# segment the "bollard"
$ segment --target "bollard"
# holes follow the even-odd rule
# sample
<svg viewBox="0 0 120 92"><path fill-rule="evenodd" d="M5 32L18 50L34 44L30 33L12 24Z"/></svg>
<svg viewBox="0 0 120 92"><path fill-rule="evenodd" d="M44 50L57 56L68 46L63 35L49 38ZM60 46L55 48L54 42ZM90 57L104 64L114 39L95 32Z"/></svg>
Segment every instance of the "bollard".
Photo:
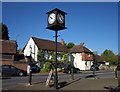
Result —
<svg viewBox="0 0 120 92"><path fill-rule="evenodd" d="M32 74L30 69L29 77L29 81L28 85L32 85L31 82L32 78Z"/></svg>
<svg viewBox="0 0 120 92"><path fill-rule="evenodd" d="M117 68L114 69L115 73L115 78L118 78L117 72Z"/></svg>
<svg viewBox="0 0 120 92"><path fill-rule="evenodd" d="M72 80L74 80L74 73L73 68L72 66L71 71Z"/></svg>
<svg viewBox="0 0 120 92"><path fill-rule="evenodd" d="M31 67L30 64L27 66L27 72L29 75L28 85L31 85L32 75Z"/></svg>
<svg viewBox="0 0 120 92"><path fill-rule="evenodd" d="M95 78L95 67L93 67L93 78Z"/></svg>
<svg viewBox="0 0 120 92"><path fill-rule="evenodd" d="M95 68L93 71L93 76L95 79Z"/></svg>

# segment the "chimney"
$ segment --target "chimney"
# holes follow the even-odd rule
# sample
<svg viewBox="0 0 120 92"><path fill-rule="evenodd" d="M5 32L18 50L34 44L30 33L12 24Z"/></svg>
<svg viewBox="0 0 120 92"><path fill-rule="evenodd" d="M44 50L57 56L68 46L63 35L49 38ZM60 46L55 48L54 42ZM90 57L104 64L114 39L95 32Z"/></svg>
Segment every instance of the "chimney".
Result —
<svg viewBox="0 0 120 92"><path fill-rule="evenodd" d="M64 39L61 39L61 44L64 45L65 45Z"/></svg>
<svg viewBox="0 0 120 92"><path fill-rule="evenodd" d="M80 45L85 46L85 43L83 42L81 43L80 44Z"/></svg>

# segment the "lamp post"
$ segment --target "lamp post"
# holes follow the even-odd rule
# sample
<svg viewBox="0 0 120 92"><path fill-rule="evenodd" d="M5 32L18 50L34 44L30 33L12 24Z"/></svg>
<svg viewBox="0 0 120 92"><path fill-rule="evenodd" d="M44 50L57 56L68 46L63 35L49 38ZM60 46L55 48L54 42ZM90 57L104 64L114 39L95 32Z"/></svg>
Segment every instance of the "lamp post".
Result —
<svg viewBox="0 0 120 92"><path fill-rule="evenodd" d="M30 52L29 63L28 70L29 68L28 72L29 70L29 81L28 85L31 85L32 78L32 74L31 67L32 59L31 61L32 57L31 55L32 53L32 48L30 44Z"/></svg>
<svg viewBox="0 0 120 92"><path fill-rule="evenodd" d="M47 13L48 15L48 25L47 29L49 29L55 31L55 45L56 43L55 48L55 63L54 67L55 73L54 84L54 88L57 89L58 89L58 80L57 67L57 39L58 35L57 34L59 30L61 30L66 29L65 24L65 15L66 13L62 11L57 8L56 8L52 10Z"/></svg>

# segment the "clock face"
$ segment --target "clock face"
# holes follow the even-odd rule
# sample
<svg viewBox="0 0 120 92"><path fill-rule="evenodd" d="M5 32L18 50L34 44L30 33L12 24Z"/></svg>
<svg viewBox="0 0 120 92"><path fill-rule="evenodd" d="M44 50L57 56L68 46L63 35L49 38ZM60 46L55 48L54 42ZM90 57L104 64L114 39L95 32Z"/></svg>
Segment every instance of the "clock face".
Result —
<svg viewBox="0 0 120 92"><path fill-rule="evenodd" d="M48 18L48 20L49 24L53 24L55 22L56 18L56 14L55 13L51 13Z"/></svg>
<svg viewBox="0 0 120 92"><path fill-rule="evenodd" d="M64 24L64 16L59 13L57 16L57 18L58 22L62 24L63 22Z"/></svg>

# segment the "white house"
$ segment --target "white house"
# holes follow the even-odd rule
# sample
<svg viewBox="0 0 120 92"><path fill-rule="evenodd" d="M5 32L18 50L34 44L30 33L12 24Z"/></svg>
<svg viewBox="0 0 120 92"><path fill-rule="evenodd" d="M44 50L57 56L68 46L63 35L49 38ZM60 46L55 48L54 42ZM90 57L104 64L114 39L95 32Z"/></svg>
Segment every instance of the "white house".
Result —
<svg viewBox="0 0 120 92"><path fill-rule="evenodd" d="M74 66L75 67L80 69L81 70L90 70L91 65L93 65L93 52L89 49L85 47L85 46L81 44L82 45L77 45L70 49L70 51L72 55L72 59Z"/></svg>
<svg viewBox="0 0 120 92"><path fill-rule="evenodd" d="M71 54L72 55L68 57L68 61L71 61L73 62L74 66L75 67L80 69L81 70L90 70L90 68L93 63L93 54L91 50L82 45L78 45L74 46L74 47L70 49ZM53 41L43 39L32 37L31 36L28 42L24 48L24 56L26 57L30 56L30 52L32 55L31 55L34 61L37 61L38 60L37 56L38 52L38 50L53 51L55 51L55 42ZM62 38L62 41L57 43L58 48L57 49L58 52L62 52L67 53L68 51L67 47L64 45L64 41ZM46 52L45 51L44 56L45 58L49 58L50 60L51 56ZM58 55L57 58L59 60L63 59ZM71 60L70 59L71 56Z"/></svg>
<svg viewBox="0 0 120 92"><path fill-rule="evenodd" d="M29 41L28 42L24 48L23 50L25 58L26 57L30 56L30 52L31 54L31 55L34 61L37 61L38 60L37 56L38 52L38 50L53 51L55 51L55 45L56 45L54 41L47 40L33 37L30 37ZM59 41L57 44L58 48L57 49L58 52L67 52L68 50L66 46L64 45L64 41L62 38L61 44ZM49 56L47 52L45 52L44 55L45 58L52 58L47 56ZM57 58L60 59L60 57Z"/></svg>

